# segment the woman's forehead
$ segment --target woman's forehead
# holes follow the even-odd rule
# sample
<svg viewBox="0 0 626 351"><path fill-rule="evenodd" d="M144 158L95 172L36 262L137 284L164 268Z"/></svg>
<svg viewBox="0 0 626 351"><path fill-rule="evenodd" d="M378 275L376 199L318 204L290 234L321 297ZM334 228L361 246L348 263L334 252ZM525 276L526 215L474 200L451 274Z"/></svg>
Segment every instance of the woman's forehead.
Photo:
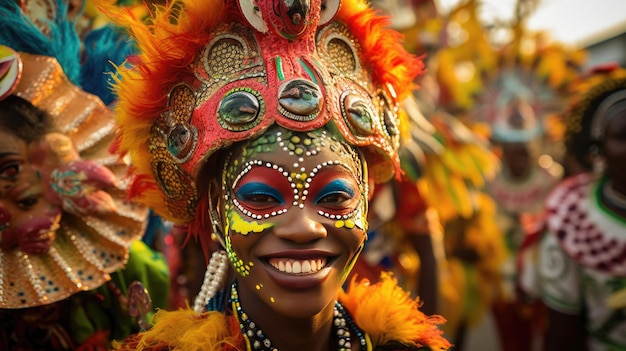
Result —
<svg viewBox="0 0 626 351"><path fill-rule="evenodd" d="M236 168L243 168L248 161L261 160L296 171L310 171L312 167L318 167L325 162L334 161L340 161L342 165L354 171L361 168L362 162L358 153L349 145L341 142L333 137L326 131L322 129L309 132L296 132L280 128L274 128L257 138L243 144L232 152L229 163Z"/></svg>

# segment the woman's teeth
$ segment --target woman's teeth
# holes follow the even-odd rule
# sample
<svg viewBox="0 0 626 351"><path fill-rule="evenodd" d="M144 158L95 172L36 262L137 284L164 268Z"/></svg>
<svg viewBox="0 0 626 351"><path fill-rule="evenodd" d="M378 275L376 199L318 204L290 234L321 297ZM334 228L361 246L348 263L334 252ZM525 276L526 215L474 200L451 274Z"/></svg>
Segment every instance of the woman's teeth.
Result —
<svg viewBox="0 0 626 351"><path fill-rule="evenodd" d="M326 258L316 259L312 259L300 260L281 258L273 258L268 261L273 267L282 272L294 274L305 274L314 273L322 269L326 264Z"/></svg>

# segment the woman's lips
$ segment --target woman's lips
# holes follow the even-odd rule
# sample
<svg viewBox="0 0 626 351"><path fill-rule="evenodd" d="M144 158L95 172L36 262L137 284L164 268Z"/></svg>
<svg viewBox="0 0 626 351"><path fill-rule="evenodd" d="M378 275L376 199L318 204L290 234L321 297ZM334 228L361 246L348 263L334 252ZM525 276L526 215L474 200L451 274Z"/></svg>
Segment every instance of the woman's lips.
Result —
<svg viewBox="0 0 626 351"><path fill-rule="evenodd" d="M40 218L30 221L27 226L20 228L19 243L20 248L25 252L31 254L43 254L48 252L56 236L56 232L59 228L58 218L54 221L49 218Z"/></svg>
<svg viewBox="0 0 626 351"><path fill-rule="evenodd" d="M55 232L50 232L43 235L38 238L24 240L24 241L20 242L20 246L22 250L26 253L34 255L44 254L48 252L50 249L54 240Z"/></svg>

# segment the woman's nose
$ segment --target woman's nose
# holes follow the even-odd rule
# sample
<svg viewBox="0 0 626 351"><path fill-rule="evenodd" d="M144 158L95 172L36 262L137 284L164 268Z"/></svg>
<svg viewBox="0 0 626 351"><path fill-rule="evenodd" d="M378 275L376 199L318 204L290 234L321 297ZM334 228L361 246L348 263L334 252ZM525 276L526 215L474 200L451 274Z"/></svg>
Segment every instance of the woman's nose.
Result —
<svg viewBox="0 0 626 351"><path fill-rule="evenodd" d="M320 217L316 214L311 214L306 209L298 208L293 208L283 215L283 221L282 221L274 227L274 234L281 238L299 243L304 243L327 237L327 229L314 217Z"/></svg>

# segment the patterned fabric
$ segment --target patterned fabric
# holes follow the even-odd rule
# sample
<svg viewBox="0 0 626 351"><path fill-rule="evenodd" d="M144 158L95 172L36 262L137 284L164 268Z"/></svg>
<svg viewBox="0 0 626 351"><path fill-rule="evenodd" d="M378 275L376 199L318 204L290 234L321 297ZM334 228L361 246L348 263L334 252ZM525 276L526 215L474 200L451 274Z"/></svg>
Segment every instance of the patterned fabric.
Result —
<svg viewBox="0 0 626 351"><path fill-rule="evenodd" d="M522 181L515 181L510 179L507 175L502 172L498 173L493 181L488 184L489 192L494 199L502 207L502 211L518 214L524 212L536 213L542 210L544 201L546 196L552 189L557 181L557 177L552 174L548 169L536 165L532 170L528 178Z"/></svg>
<svg viewBox="0 0 626 351"><path fill-rule="evenodd" d="M563 249L572 257L583 266L613 275L626 277L626 222L605 208L599 203L598 192L602 185L602 181L596 182L590 174L584 174L567 180L554 191L547 200L548 222L549 230L557 236Z"/></svg>
<svg viewBox="0 0 626 351"><path fill-rule="evenodd" d="M557 187L547 200L548 218L548 234L542 238L539 251L539 272L543 299L549 307L567 314L586 315L590 339L590 350L624 350L626 346L626 307L618 305L612 305L610 301L626 290L626 222L607 210L598 202L598 192L603 182L595 179L589 174L583 174L566 180Z"/></svg>

